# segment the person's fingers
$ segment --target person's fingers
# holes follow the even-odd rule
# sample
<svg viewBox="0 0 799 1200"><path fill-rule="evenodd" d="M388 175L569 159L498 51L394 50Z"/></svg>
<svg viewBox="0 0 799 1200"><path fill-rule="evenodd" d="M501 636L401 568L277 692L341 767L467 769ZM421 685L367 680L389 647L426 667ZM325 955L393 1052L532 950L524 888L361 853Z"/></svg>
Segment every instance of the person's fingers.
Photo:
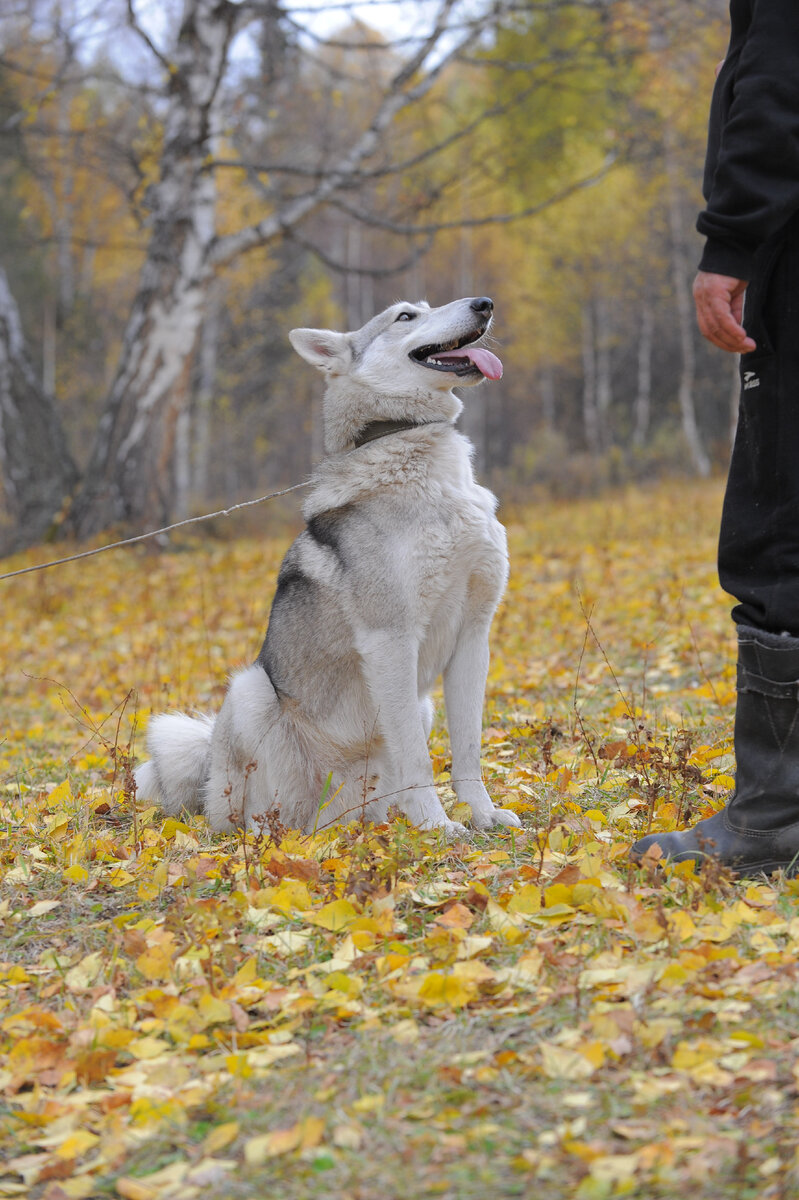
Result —
<svg viewBox="0 0 799 1200"><path fill-rule="evenodd" d="M744 281L700 271L695 282L694 293L698 326L703 336L713 344L729 352L746 353L756 349L756 344L747 334L741 323L743 296L746 285Z"/></svg>
<svg viewBox="0 0 799 1200"><path fill-rule="evenodd" d="M702 335L718 347L731 352L744 352L748 348L754 348L754 342L748 347L749 340L740 324L733 318L729 309L724 309L717 305L706 305L698 310L697 314L698 324Z"/></svg>
<svg viewBox="0 0 799 1200"><path fill-rule="evenodd" d="M728 313L710 310L699 317L699 328L704 337L719 348L732 353L745 353L756 349L754 341L747 336L742 328L732 319Z"/></svg>

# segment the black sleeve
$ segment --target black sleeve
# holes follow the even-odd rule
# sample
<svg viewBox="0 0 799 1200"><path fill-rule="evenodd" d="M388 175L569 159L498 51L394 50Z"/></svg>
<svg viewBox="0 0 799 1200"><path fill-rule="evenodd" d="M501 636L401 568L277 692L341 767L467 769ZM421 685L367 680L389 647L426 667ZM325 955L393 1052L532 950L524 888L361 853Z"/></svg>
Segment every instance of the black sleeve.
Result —
<svg viewBox="0 0 799 1200"><path fill-rule="evenodd" d="M696 227L708 239L699 269L750 280L755 251L769 238L777 233L799 208L799 0L753 0L751 20L733 74L731 100L720 131L717 159L705 210L699 216Z"/></svg>

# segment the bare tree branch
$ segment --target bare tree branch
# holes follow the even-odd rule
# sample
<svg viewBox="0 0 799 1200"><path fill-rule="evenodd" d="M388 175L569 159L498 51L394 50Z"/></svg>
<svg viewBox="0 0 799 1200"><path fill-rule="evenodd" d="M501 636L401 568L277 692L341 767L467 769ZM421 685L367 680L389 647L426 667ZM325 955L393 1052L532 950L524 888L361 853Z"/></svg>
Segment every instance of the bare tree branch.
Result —
<svg viewBox="0 0 799 1200"><path fill-rule="evenodd" d="M74 63L74 48L68 39L64 44L66 51L54 74L48 75L30 70L26 70L9 60L0 59L0 63L4 70L15 71L28 77L45 81L45 85L31 103L10 116L0 127L0 134L13 132L25 119L30 117L31 107L38 109L62 87L67 74Z"/></svg>
<svg viewBox="0 0 799 1200"><path fill-rule="evenodd" d="M133 0L126 0L127 6L128 25L144 43L157 60L168 74L171 73L171 65L168 59L153 41L147 32L138 21L133 5Z"/></svg>
<svg viewBox="0 0 799 1200"><path fill-rule="evenodd" d="M317 187L289 201L281 210L242 230L218 239L211 252L211 262L216 267L224 265L242 253L286 233L335 193L346 188L360 164L374 153L380 143L381 136L400 112L425 96L447 66L479 38L485 27L484 20L476 20L467 34L436 62L413 87L405 87L421 69L448 30L448 17L457 0L444 0L432 31L415 54L395 74L373 118L339 168L329 173L319 181Z"/></svg>
<svg viewBox="0 0 799 1200"><path fill-rule="evenodd" d="M515 212L494 214L476 217L462 217L448 221L439 221L422 224L405 223L379 217L366 211L354 209L336 198L330 198L331 206L363 224L402 236L416 236L433 235L448 230L509 224L533 217L579 192L595 185L604 179L612 169L623 161L618 155L607 155L599 170L572 183L548 196L543 200Z"/></svg>
<svg viewBox="0 0 799 1200"><path fill-rule="evenodd" d="M343 275L353 275L369 278L385 278L403 272L416 264L429 250L433 241L432 235L426 237L402 260L388 266L374 267L359 267L335 259L310 240L303 239L295 229L288 232L286 237L300 247L312 254L330 270Z"/></svg>
<svg viewBox="0 0 799 1200"><path fill-rule="evenodd" d="M442 139L426 147L411 157L388 163L370 170L358 169L351 172L349 182L341 185L341 190L350 190L362 187L366 183L405 173L420 166L466 139L488 121L507 114L530 98L540 88L553 85L559 74L573 71L574 63L551 56L543 57L530 67L555 64L557 68L551 75L533 77L529 83L506 101L498 101L484 108L467 122ZM205 170L241 170L247 172L249 180L259 175L284 175L321 181L328 173L330 169L322 165L308 166L280 161L257 163L242 157L207 160ZM266 189L259 187L263 195L267 194ZM481 60L469 60L479 65Z"/></svg>

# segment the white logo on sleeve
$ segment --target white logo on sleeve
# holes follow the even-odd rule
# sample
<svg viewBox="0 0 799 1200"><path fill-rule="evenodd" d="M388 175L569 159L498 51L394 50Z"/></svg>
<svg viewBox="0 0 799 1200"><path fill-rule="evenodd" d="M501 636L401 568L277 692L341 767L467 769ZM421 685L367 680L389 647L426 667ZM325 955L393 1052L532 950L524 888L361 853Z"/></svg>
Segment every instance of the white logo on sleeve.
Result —
<svg viewBox="0 0 799 1200"><path fill-rule="evenodd" d="M744 371L743 382L743 390L751 390L760 386L760 380L755 371Z"/></svg>

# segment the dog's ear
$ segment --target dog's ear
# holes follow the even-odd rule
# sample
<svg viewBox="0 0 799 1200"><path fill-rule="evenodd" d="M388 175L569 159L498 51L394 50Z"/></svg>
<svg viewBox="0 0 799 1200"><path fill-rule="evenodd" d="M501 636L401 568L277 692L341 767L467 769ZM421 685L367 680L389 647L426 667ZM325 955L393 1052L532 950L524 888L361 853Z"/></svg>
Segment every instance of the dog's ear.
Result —
<svg viewBox="0 0 799 1200"><path fill-rule="evenodd" d="M300 356L321 371L332 374L341 374L349 367L352 355L349 340L346 334L328 330L305 328L290 330L289 338L293 347Z"/></svg>

